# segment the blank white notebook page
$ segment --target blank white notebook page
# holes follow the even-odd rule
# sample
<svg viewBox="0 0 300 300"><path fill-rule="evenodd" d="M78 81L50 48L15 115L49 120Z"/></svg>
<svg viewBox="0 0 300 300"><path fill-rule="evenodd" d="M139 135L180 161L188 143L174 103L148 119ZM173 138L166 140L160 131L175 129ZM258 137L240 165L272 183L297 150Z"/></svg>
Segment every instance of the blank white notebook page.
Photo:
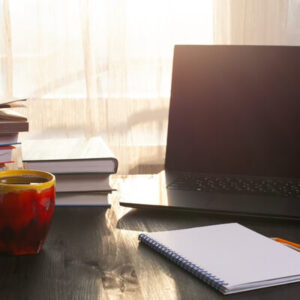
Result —
<svg viewBox="0 0 300 300"><path fill-rule="evenodd" d="M224 224L186 229L152 233L147 233L147 235L161 244L208 272L227 283L226 288L233 290L245 289L245 283L248 289L257 288L261 286L269 286L281 284L287 282L299 281L300 277L300 253L249 229L237 223Z"/></svg>

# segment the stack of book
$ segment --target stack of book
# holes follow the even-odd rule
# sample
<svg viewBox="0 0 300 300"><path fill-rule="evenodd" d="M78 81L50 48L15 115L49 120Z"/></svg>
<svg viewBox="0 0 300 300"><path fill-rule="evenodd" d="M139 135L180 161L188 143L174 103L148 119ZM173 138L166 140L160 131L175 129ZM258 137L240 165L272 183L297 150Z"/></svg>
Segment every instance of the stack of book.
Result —
<svg viewBox="0 0 300 300"><path fill-rule="evenodd" d="M1 170L21 167L20 162L21 161L17 161L20 156L21 150L21 144L18 139L20 132L28 131L29 127L29 124L25 116L15 111L14 108L20 107L24 107L25 99L14 99L6 100L0 99L0 168Z"/></svg>
<svg viewBox="0 0 300 300"><path fill-rule="evenodd" d="M110 184L110 175L117 172L118 162L116 158L101 137L94 137L89 139L81 138L59 139L27 140L23 142L22 150L24 167L28 169L32 169L50 172L54 174L56 178L56 205L63 206L73 205L84 206L99 206L110 207L108 196L113 190Z"/></svg>

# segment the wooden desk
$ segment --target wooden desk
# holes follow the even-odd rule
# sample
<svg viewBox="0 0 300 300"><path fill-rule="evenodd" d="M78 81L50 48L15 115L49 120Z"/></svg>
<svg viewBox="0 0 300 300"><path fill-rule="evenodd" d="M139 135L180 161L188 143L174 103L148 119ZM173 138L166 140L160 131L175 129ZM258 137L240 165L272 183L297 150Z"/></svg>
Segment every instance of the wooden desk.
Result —
<svg viewBox="0 0 300 300"><path fill-rule="evenodd" d="M257 290L234 295L224 296L148 248L138 243L137 236L140 231L152 231L193 227L228 222L238 222L267 236L279 236L300 243L300 223L284 221L207 215L196 213L189 213L152 210L138 210L120 207L118 202L124 189L128 184L132 185L137 178L133 176L114 176L113 185L119 189L110 196L113 205L111 209L96 208L60 207L56 208L50 230L43 251L37 255L15 257L0 255L0 299L6 300L15 299L19 300L74 299L78 300L115 299L165 299L241 299L298 299L300 294L300 283L293 284ZM151 175L137 175L139 179L143 176L145 181L153 180Z"/></svg>

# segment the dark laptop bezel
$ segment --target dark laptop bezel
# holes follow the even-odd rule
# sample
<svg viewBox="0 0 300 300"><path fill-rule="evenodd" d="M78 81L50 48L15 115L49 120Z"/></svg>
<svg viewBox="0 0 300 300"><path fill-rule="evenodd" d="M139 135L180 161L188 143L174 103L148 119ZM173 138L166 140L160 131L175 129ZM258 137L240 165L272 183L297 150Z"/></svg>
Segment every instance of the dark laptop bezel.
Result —
<svg viewBox="0 0 300 300"><path fill-rule="evenodd" d="M160 203L142 203L135 200L137 199L123 199L120 201L121 205L126 206L140 208L145 208L149 207L156 208L165 208L178 210L199 211L206 213L227 214L232 215L274 218L295 219L300 220L300 199L284 199L280 197L255 195L244 195L216 193L205 193L194 191L167 190L167 189L164 191L167 196L167 200L165 200ZM173 63L172 86L170 106L167 146L166 150L165 172L159 176L163 176L167 185L184 172L188 170L177 170L171 159L170 151L173 151L170 146L171 145L170 136L170 127L175 122L173 101L176 96L174 86L176 83L174 71L176 67L179 52L189 48L197 49L203 47L249 47L268 47L269 49L276 46L247 46L201 45L180 45L175 46ZM291 46L277 46L283 49ZM296 47L299 51L300 47Z"/></svg>

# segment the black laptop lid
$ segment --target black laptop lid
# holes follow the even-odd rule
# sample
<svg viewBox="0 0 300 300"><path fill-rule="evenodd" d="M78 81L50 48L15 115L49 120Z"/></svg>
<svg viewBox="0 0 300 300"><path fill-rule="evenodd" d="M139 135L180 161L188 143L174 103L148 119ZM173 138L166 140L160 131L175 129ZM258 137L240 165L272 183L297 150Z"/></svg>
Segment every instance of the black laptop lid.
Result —
<svg viewBox="0 0 300 300"><path fill-rule="evenodd" d="M292 46L259 46L181 45L175 47L173 65L172 84L165 166L167 170L193 171L202 173L225 174L300 178L300 73L300 47Z"/></svg>

